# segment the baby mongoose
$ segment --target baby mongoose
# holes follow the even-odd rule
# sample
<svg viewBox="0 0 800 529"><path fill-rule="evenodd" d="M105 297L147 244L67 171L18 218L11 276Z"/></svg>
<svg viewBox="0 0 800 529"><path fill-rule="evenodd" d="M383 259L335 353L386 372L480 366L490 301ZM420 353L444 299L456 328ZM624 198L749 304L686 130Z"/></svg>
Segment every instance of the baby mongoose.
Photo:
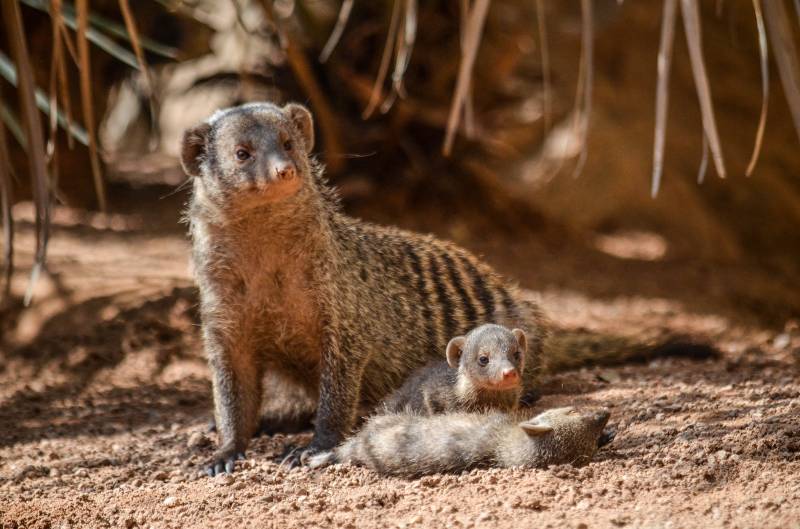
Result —
<svg viewBox="0 0 800 529"><path fill-rule="evenodd" d="M417 413L431 414L449 411L468 411L486 409L512 410L519 402L522 391L521 375L524 369L527 340L525 333L519 329L510 330L500 325L484 324L472 330L464 336L453 337L446 347L446 361L432 361L415 371L403 385L387 398L383 408L389 412L409 411Z"/></svg>
<svg viewBox="0 0 800 529"><path fill-rule="evenodd" d="M569 407L548 410L529 420L520 420L519 412L509 414L501 412L481 413L449 413L426 416L404 413L376 415L368 419L360 432L332 451L311 456L310 466L319 467L334 463L348 463L367 467L381 474L414 477L435 473L458 472L478 467L543 467L556 464L584 465L591 460L599 446L599 440L610 415L607 410L581 411Z"/></svg>

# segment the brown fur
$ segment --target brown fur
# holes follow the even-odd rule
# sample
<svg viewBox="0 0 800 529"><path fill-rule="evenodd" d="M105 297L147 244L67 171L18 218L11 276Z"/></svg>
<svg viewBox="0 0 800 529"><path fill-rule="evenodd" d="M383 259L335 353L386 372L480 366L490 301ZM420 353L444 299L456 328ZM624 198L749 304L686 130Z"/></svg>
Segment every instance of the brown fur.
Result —
<svg viewBox="0 0 800 529"><path fill-rule="evenodd" d="M402 386L386 399L383 409L388 412L407 411L417 413L430 414L451 411L470 411L486 409L513 410L519 402L522 390L520 374L524 372L524 356L527 348L525 333L519 329L510 330L498 325L486 324L473 329L465 336L459 336L450 340L447 349L448 360L433 361L413 373ZM481 366L481 358L486 362Z"/></svg>
<svg viewBox="0 0 800 529"><path fill-rule="evenodd" d="M412 477L435 473L458 472L477 467L543 467L556 464L584 465L593 458L610 414L605 410L579 412L571 408L559 408L546 411L529 420L519 414L494 413L450 413L428 416L421 416L405 413L377 415L369 419L360 432L332 451L312 456L310 464L313 468L339 462L365 466L379 473Z"/></svg>
<svg viewBox="0 0 800 529"><path fill-rule="evenodd" d="M181 159L187 173L196 177L188 213L193 244L193 265L200 293L204 343L213 376L215 414L221 445L209 473L229 471L257 428L264 372L274 371L304 388L318 403L314 437L306 453L332 449L351 432L359 404L373 406L405 381L410 373L444 351L449 338L489 321L524 329L529 339L522 388L535 389L547 326L538 306L521 298L517 289L464 249L433 237L365 223L342 214L336 197L309 153L313 147L310 113L298 105L277 106L261 102L221 111L185 135ZM251 154L244 162L236 157L243 148Z"/></svg>

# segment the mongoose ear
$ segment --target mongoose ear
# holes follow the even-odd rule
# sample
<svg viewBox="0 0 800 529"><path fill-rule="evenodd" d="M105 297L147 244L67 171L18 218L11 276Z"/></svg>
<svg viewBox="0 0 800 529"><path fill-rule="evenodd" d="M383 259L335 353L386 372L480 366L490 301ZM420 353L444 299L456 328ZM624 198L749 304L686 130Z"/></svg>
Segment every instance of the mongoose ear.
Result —
<svg viewBox="0 0 800 529"><path fill-rule="evenodd" d="M523 353L527 352L527 340L525 332L520 329L516 328L511 331L515 336L518 343L520 349Z"/></svg>
<svg viewBox="0 0 800 529"><path fill-rule="evenodd" d="M181 149L181 163L183 168L187 175L196 177L201 175L201 165L207 150L207 142L211 126L207 123L203 123L192 128L186 130L183 137Z"/></svg>
<svg viewBox="0 0 800 529"><path fill-rule="evenodd" d="M284 108L284 110L301 133L305 140L307 153L313 150L315 140L314 133L313 118L309 110L304 106L293 103L289 103Z"/></svg>
<svg viewBox="0 0 800 529"><path fill-rule="evenodd" d="M466 340L464 336L458 336L451 339L448 344L446 350L446 356L448 364L453 368L458 368L460 360Z"/></svg>
<svg viewBox="0 0 800 529"><path fill-rule="evenodd" d="M524 421L526 422L519 423L519 427L523 429L528 435L534 436L538 436L543 435L553 430L552 426L536 421Z"/></svg>

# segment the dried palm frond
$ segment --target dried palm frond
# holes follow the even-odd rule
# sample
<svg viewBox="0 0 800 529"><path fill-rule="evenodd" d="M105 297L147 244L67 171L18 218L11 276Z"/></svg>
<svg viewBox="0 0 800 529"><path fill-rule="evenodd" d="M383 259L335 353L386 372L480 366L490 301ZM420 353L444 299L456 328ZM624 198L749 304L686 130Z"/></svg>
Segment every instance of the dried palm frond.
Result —
<svg viewBox="0 0 800 529"><path fill-rule="evenodd" d="M107 211L105 185L99 159L91 86L91 63L87 38L88 20L88 0L77 0L77 40L80 63L80 80L81 98L85 125L88 131L89 141L90 161L99 208L103 212Z"/></svg>
<svg viewBox="0 0 800 529"><path fill-rule="evenodd" d="M664 0L662 18L662 22L657 67L656 113L655 122L654 153L654 164L651 182L651 195L654 199L659 190L663 170L666 129L669 94L669 85L674 37L675 25L677 17L677 0Z"/></svg>
<svg viewBox="0 0 800 529"><path fill-rule="evenodd" d="M782 1L768 1L764 3L764 16L772 44L773 51L787 101L793 118L796 131L800 138L800 72L798 72L798 54L797 49L788 20L788 14Z"/></svg>
<svg viewBox="0 0 800 529"><path fill-rule="evenodd" d="M752 155L746 170L746 176L750 176L754 169L760 153L766 122L769 97L769 72L768 49L766 33L760 4L760 0L753 0L753 4L757 25L760 56L760 61L762 85L762 104L758 127Z"/></svg>
<svg viewBox="0 0 800 529"><path fill-rule="evenodd" d="M154 149L158 142L158 120L159 110L157 96L155 90L155 85L149 68L145 59L135 21L128 0L119 0L119 4L125 23L128 35L143 77L150 107L150 116L152 123L151 149Z"/></svg>
<svg viewBox="0 0 800 529"><path fill-rule="evenodd" d="M27 150L36 214L35 220L36 238L35 264L25 298L25 305L29 304L37 277L46 260L46 251L49 234L50 206L49 181L48 177L43 133L40 119L36 107L35 86L20 8L17 0L2 2L2 12L7 25L10 44L19 70L19 97L24 120L27 143Z"/></svg>
<svg viewBox="0 0 800 529"><path fill-rule="evenodd" d="M587 157L589 124L591 113L593 78L593 16L591 0L581 0L582 22L582 33L581 74L579 84L582 94L582 100L580 112L576 111L576 116L580 117L581 150L573 174L574 178L582 172Z"/></svg>
<svg viewBox="0 0 800 529"><path fill-rule="evenodd" d="M491 0L475 0L470 10L464 35L464 42L455 89L449 113L443 149L443 154L448 157L452 151L455 136L466 99L469 85L471 81L475 60L489 6Z"/></svg>
<svg viewBox="0 0 800 529"><path fill-rule="evenodd" d="M8 298L10 294L11 280L14 268L13 255L14 221L11 212L11 205L13 201L12 191L11 166L6 140L5 127L0 119L0 220L3 226L3 283L1 301Z"/></svg>
<svg viewBox="0 0 800 529"><path fill-rule="evenodd" d="M708 79L702 52L701 23L697 0L681 0L681 10L692 70L694 78L700 106L704 134L707 138L717 174L723 179L726 175L719 136L716 124Z"/></svg>
<svg viewBox="0 0 800 529"><path fill-rule="evenodd" d="M552 104L549 51L547 33L545 18L545 12L543 4L543 0L536 0L537 23L541 56L543 85L544 127L546 133L550 130L552 118Z"/></svg>
<svg viewBox="0 0 800 529"><path fill-rule="evenodd" d="M353 7L354 0L343 0L336 23L332 32L322 51L319 56L319 61L325 63L329 58L341 38Z"/></svg>
<svg viewBox="0 0 800 529"><path fill-rule="evenodd" d="M401 9L401 0L394 0L388 33L378 72L367 107L364 111L362 115L364 119L368 118L374 111L377 107L380 101L384 83L386 78L398 29Z"/></svg>

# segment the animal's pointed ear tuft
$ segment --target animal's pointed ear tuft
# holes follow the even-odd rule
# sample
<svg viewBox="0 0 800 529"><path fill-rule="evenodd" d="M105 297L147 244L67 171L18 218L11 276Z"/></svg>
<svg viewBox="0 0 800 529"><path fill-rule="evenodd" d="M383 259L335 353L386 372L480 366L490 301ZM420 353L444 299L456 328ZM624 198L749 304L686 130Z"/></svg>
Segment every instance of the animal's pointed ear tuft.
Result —
<svg viewBox="0 0 800 529"><path fill-rule="evenodd" d="M527 352L527 338L525 332L520 329L516 328L511 331L515 336L519 346L519 348L523 353Z"/></svg>
<svg viewBox="0 0 800 529"><path fill-rule="evenodd" d="M528 435L535 436L540 436L550 432L554 429L550 424L543 422L539 420L532 420L519 423L519 427L523 429Z"/></svg>
<svg viewBox="0 0 800 529"><path fill-rule="evenodd" d="M312 152L315 142L313 118L310 111L305 106L294 103L285 104L284 110L301 133L305 141L307 152Z"/></svg>
<svg viewBox="0 0 800 529"><path fill-rule="evenodd" d="M446 356L448 364L453 368L457 368L459 366L460 360L466 340L464 336L458 336L451 339L448 344L446 350Z"/></svg>
<svg viewBox="0 0 800 529"><path fill-rule="evenodd" d="M181 163L183 168L187 175L196 177L201 175L201 165L207 153L207 147L208 139L211 127L208 123L203 123L192 128L186 130L183 137L181 149Z"/></svg>

